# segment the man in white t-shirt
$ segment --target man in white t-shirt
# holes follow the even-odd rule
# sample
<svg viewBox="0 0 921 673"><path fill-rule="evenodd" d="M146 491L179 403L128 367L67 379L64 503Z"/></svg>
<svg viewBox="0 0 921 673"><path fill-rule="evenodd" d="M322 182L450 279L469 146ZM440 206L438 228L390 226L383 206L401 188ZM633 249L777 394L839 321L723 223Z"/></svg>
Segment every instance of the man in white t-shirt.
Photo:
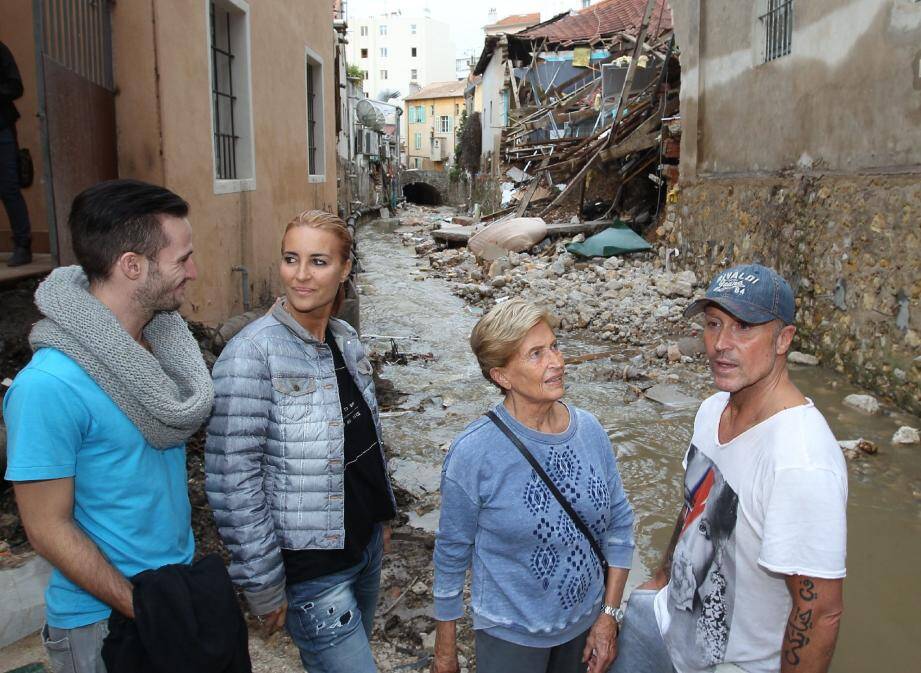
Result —
<svg viewBox="0 0 921 673"><path fill-rule="evenodd" d="M826 673L834 651L842 609L842 587L845 574L847 474L842 454L823 416L790 380L785 362L794 334L795 299L789 284L773 270L759 265L744 265L721 273L712 281L704 298L693 303L684 314L705 313L704 340L715 385L720 391L703 402L696 417L691 444L685 456L684 503L663 565L654 578L632 593L620 633L613 673L694 673L740 669L749 673Z"/></svg>

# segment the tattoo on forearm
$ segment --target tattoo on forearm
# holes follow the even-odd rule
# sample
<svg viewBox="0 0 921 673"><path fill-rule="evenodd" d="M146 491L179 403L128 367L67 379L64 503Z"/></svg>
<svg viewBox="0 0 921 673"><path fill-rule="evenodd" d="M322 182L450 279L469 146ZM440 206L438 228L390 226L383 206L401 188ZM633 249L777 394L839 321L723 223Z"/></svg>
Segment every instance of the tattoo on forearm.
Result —
<svg viewBox="0 0 921 673"><path fill-rule="evenodd" d="M810 643L809 634L814 627L813 614L813 608L794 605L791 617L788 622L785 633L786 646L783 652L784 661L793 666L797 665L801 662L800 650ZM810 580L804 578L800 582L797 592L801 600L810 603L818 598L814 583Z"/></svg>
<svg viewBox="0 0 921 673"><path fill-rule="evenodd" d="M810 602L818 598L818 595L815 590L815 586L813 580L808 579L801 580L798 592L800 597L805 601Z"/></svg>

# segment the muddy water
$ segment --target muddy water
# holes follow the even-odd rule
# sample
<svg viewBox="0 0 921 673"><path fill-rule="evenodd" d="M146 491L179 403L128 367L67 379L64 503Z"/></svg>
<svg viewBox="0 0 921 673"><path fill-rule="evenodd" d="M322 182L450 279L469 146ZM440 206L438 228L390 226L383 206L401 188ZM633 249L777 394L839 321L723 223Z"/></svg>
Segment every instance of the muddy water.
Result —
<svg viewBox="0 0 921 673"><path fill-rule="evenodd" d="M855 390L839 374L819 368L795 368L792 375L805 393L815 401L839 439L867 438L880 446L880 454L850 464L848 575L845 585L846 608L832 671L838 673L918 671L921 645L921 446L896 447L889 440L902 423L921 428L921 419L897 413L872 418L844 408L839 400ZM479 316L438 279L424 278L412 250L401 245L398 236L371 223L359 232L363 260L361 321L363 334L414 337L397 342L403 351L434 353L434 362L415 361L403 366L385 366L381 374L410 396L407 407L422 403L426 411L387 416L384 421L386 437L394 455L440 463L447 444L463 427L497 399L495 390L482 378L467 345L468 334ZM696 407L669 409L644 399L625 404L625 384L605 381L604 371L611 363L597 362L568 368L567 400L594 413L608 431L616 451L625 486L637 516L637 548L629 584L630 588L646 579L658 563L660 553L668 541L681 500L681 458L690 438ZM590 338L561 335L561 345L567 355L608 349ZM683 381L698 381L705 375L688 371ZM390 341L371 339L370 345L387 349Z"/></svg>

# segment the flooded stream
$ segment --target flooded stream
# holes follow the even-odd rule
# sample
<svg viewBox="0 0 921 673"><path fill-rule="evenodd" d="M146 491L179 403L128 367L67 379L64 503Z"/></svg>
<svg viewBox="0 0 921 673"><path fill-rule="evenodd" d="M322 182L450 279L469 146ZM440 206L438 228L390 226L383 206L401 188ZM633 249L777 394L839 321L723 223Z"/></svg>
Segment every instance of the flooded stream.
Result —
<svg viewBox="0 0 921 673"><path fill-rule="evenodd" d="M791 367L794 379L806 395L813 399L839 439L867 438L879 446L879 454L849 464L848 575L845 585L845 613L832 670L836 673L898 673L918 670L921 653L921 620L917 611L921 596L921 446L892 446L891 436L900 425L921 426L920 419L897 413L873 417L845 408L840 401L855 389L841 375L823 368ZM406 408L422 405L425 411L384 415L385 436L393 456L428 462L439 467L451 438L498 399L497 391L482 378L466 341L480 313L453 294L449 282L425 276L419 269L425 263L400 243L399 236L373 222L359 230L362 334L373 335L368 344L380 350L388 349L394 336L400 351L434 354L434 361L415 360L405 365L384 365L380 374L409 396ZM567 401L595 413L607 430L617 454L626 490L636 513L636 553L627 590L644 581L658 563L677 516L681 495L681 458L690 439L696 407L668 408L644 399L625 404L626 383L599 375L611 362L599 361L567 368ZM566 355L608 350L611 346L594 342L589 338L560 334L561 347Z"/></svg>

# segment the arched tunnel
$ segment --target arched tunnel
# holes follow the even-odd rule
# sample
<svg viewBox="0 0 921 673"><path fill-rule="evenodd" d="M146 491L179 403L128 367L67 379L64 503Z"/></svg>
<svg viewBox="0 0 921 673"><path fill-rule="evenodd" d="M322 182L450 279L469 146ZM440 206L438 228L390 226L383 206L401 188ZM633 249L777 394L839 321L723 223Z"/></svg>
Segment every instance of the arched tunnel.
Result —
<svg viewBox="0 0 921 673"><path fill-rule="evenodd" d="M403 186L403 194L407 201L415 204L437 206L442 204L443 199L438 189L427 183L423 182L413 182Z"/></svg>

